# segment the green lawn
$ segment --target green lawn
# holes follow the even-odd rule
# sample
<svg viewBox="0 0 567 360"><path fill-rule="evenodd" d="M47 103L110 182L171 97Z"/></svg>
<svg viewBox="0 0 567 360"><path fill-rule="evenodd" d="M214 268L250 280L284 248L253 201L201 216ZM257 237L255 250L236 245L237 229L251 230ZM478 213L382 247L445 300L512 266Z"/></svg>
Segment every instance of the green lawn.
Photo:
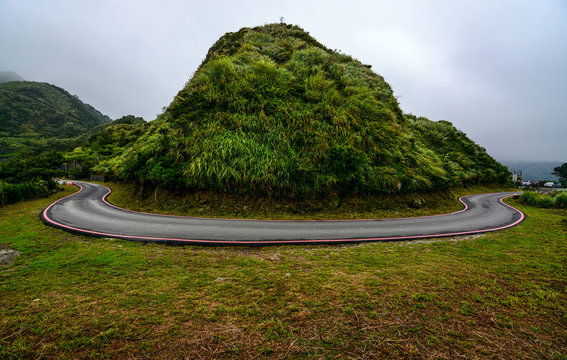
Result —
<svg viewBox="0 0 567 360"><path fill-rule="evenodd" d="M509 200L529 216L517 227L484 235L412 242L378 243L350 246L278 246L262 248L232 247L175 247L78 236L44 226L39 217L40 211L56 198L74 190L68 189L50 198L24 202L0 208L0 249L11 249L21 252L12 264L0 266L0 358L188 358L351 358L460 358L567 359L567 225L564 221L567 211L526 207Z"/></svg>

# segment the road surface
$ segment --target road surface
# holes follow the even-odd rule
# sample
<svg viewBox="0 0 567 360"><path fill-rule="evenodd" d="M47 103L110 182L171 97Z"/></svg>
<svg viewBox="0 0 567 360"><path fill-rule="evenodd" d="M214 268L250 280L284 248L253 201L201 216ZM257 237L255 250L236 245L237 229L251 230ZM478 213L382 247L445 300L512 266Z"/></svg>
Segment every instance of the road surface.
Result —
<svg viewBox="0 0 567 360"><path fill-rule="evenodd" d="M525 215L520 211L504 203L501 199L514 195L514 192L491 193L466 196L460 199L464 206L463 210L443 215L409 218L363 220L329 220L297 221L218 219L160 215L135 212L117 207L107 202L106 198L110 190L102 185L78 181L74 183L81 188L78 192L54 202L41 213L41 217L45 224L76 233L94 236L118 238L137 241L173 244L216 245L264 245L287 244L348 243L401 240L440 237L471 234L500 230L514 226L523 221Z"/></svg>

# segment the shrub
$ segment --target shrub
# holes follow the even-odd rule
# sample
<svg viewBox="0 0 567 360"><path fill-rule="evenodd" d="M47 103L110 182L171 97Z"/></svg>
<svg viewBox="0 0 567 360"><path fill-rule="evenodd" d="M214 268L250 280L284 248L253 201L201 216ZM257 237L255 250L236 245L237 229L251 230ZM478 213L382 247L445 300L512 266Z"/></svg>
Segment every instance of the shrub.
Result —
<svg viewBox="0 0 567 360"><path fill-rule="evenodd" d="M26 182L13 184L0 181L0 206L2 206L24 200L30 199L47 194L50 186L47 182L43 181Z"/></svg>
<svg viewBox="0 0 567 360"><path fill-rule="evenodd" d="M564 192L541 194L537 192L531 191L524 191L520 197L520 201L525 204L536 207L551 208L567 208L567 192L563 191Z"/></svg>
<svg viewBox="0 0 567 360"><path fill-rule="evenodd" d="M555 206L559 208L567 208L567 193L566 191L562 191L564 192L561 192L555 196Z"/></svg>

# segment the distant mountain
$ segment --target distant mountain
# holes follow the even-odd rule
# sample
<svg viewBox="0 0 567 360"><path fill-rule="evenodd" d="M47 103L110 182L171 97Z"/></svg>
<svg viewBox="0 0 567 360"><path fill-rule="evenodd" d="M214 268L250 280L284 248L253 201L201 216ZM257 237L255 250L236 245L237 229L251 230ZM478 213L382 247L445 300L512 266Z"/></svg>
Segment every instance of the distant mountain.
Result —
<svg viewBox="0 0 567 360"><path fill-rule="evenodd" d="M112 122L109 117L101 113L89 105L84 103L76 96L71 95L65 90L51 84L26 81L13 81L0 84L0 157L7 157L22 151L40 152L45 150L54 149L62 150L66 148L71 139L84 133L98 126Z"/></svg>
<svg viewBox="0 0 567 360"><path fill-rule="evenodd" d="M22 81L25 79L24 78L17 74L13 72L9 71L0 71L0 84L7 82L16 81Z"/></svg>
<svg viewBox="0 0 567 360"><path fill-rule="evenodd" d="M559 166L564 163L560 161L502 161L502 164L506 166L513 172L517 173L521 171L522 175L521 176L523 180L528 181L541 181L546 180L557 181L558 177L551 174L554 168Z"/></svg>

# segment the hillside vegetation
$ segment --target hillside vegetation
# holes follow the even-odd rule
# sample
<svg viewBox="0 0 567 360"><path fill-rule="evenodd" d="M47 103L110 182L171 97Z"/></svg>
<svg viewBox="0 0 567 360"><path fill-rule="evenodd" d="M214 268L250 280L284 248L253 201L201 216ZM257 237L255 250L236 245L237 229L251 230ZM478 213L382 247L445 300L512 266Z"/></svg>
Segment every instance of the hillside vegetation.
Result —
<svg viewBox="0 0 567 360"><path fill-rule="evenodd" d="M55 189L56 184L53 178L61 174L59 166L63 160L62 153L51 151L38 156L18 155L6 161L0 161L0 207L8 204L49 194L50 191Z"/></svg>
<svg viewBox="0 0 567 360"><path fill-rule="evenodd" d="M78 139L79 146L65 155L68 162L74 161L81 164L81 172L72 174L77 177L85 177L90 173L105 175L110 174L110 170L105 164L107 159L113 158L122 154L125 148L132 144L145 133L148 127L148 123L142 118L130 115L126 115L108 124L98 126Z"/></svg>
<svg viewBox="0 0 567 360"><path fill-rule="evenodd" d="M21 152L28 151L39 153L49 150L63 150L73 144L72 138L78 136L99 125L111 122L110 118L102 114L91 106L82 102L79 98L56 86L44 83L25 81L12 81L0 84L0 157L9 157Z"/></svg>
<svg viewBox="0 0 567 360"><path fill-rule="evenodd" d="M242 194L294 198L319 196L327 194L386 193L432 190L457 185L508 181L508 171L481 148L447 122L433 122L423 118L403 114L390 86L367 65L339 52L328 49L299 27L285 24L271 24L226 34L212 46L202 64L169 106L134 145L127 147L124 154L106 161L103 166L119 178L171 189L209 190Z"/></svg>

